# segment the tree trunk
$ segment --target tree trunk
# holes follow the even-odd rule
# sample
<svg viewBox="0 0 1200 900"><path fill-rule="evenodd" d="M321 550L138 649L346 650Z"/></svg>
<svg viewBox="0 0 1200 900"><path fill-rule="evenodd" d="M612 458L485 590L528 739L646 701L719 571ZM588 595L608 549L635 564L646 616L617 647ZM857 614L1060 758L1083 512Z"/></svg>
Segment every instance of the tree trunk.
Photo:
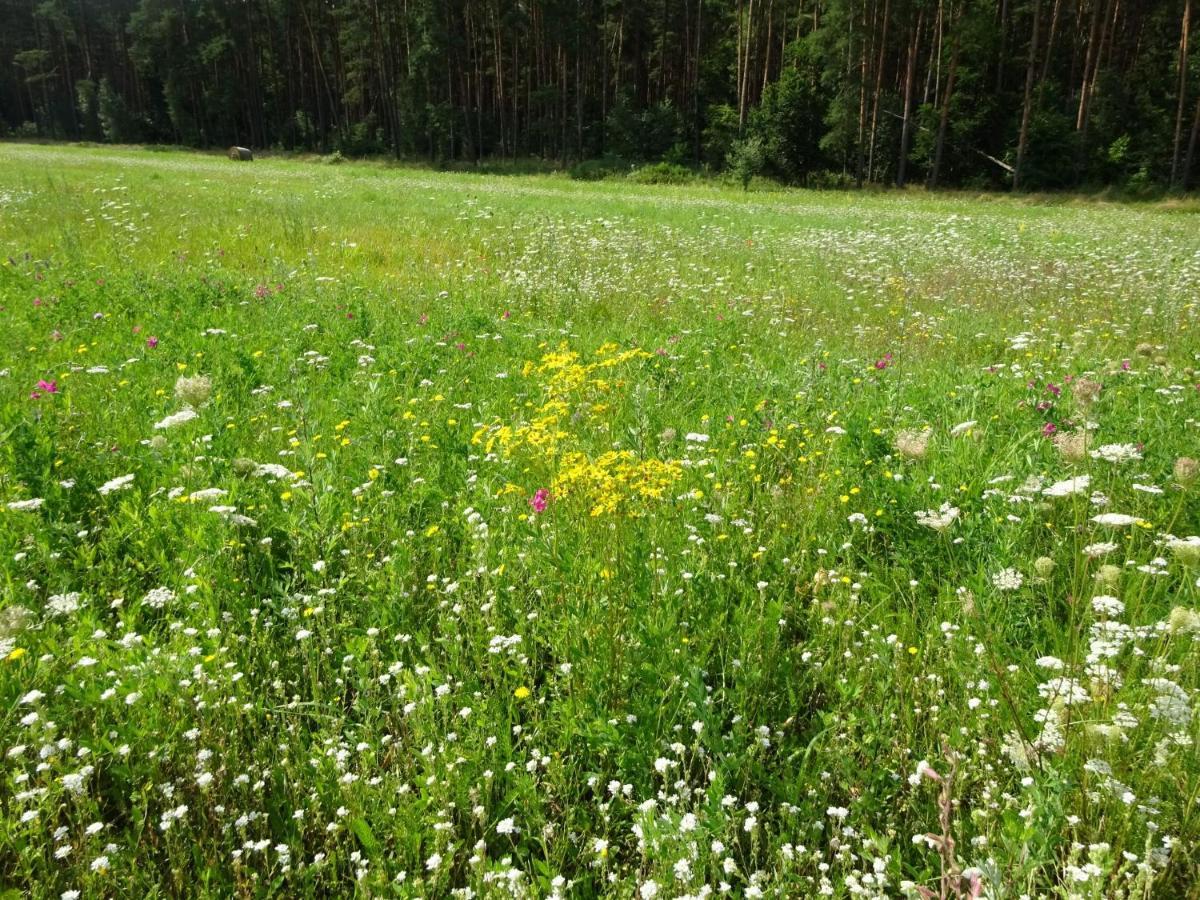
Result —
<svg viewBox="0 0 1200 900"><path fill-rule="evenodd" d="M1200 137L1200 99L1198 97L1188 145L1181 172L1180 183L1183 190L1187 190L1189 186L1192 167Z"/></svg>
<svg viewBox="0 0 1200 900"><path fill-rule="evenodd" d="M913 31L909 49L905 75L905 88L904 109L896 183L897 187L904 187L906 178L907 160L912 121L913 86L915 78L915 62L918 49L923 12L918 13L916 26Z"/></svg>
<svg viewBox="0 0 1200 900"><path fill-rule="evenodd" d="M1172 163L1169 184L1172 188L1177 185L1178 172L1181 161L1181 143L1185 110L1188 66L1188 43L1190 23L1191 0L1185 0L1182 20L1178 63L1177 106L1172 153Z"/></svg>
<svg viewBox="0 0 1200 900"><path fill-rule="evenodd" d="M1040 24L1041 0L1035 0L1032 30L1024 91L1022 115L1018 141L1017 154L1013 175L1013 192L1019 191L1023 164L1027 148L1029 125L1031 113L1034 81L1036 66Z"/></svg>
<svg viewBox="0 0 1200 900"><path fill-rule="evenodd" d="M868 153L867 172L868 181L873 180L874 168L874 157L877 134L878 115L880 104L888 21L890 8L890 0L885 0L883 14L879 51L877 61L873 94L870 137L870 141Z"/></svg>
<svg viewBox="0 0 1200 900"><path fill-rule="evenodd" d="M929 181L930 188L936 188L939 181L944 151L945 137L947 129L951 102L958 68L960 43L956 20L947 80L939 117L939 124L936 140L934 162Z"/></svg>

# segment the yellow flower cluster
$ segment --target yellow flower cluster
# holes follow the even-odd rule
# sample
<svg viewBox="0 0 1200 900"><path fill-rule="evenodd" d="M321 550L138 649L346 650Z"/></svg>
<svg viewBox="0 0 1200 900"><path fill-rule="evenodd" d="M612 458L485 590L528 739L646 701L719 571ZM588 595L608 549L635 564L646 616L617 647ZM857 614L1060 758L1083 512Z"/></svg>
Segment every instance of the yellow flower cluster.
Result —
<svg viewBox="0 0 1200 900"><path fill-rule="evenodd" d="M607 452L594 459L579 451L565 453L560 463L559 470L552 484L552 493L558 497L583 496L591 505L590 516L599 516L616 512L624 501L630 498L663 499L666 491L682 476L682 469L677 462L652 459L641 460L631 450Z"/></svg>
<svg viewBox="0 0 1200 900"><path fill-rule="evenodd" d="M596 350L592 361L583 362L580 355L563 344L536 362L526 362L522 375L540 379L545 400L527 423L515 426L497 423L477 430L472 439L473 445L482 446L488 454L499 448L507 457L524 450L549 465L554 474L551 489L556 497L584 497L594 517L616 512L625 500L632 498L663 499L665 492L683 473L678 463L653 459L643 460L631 451L608 451L595 459L573 446L577 439L564 426L571 418L575 404L622 387L624 382L600 375L632 361L651 357L641 349L620 350L617 344L607 343ZM611 409L611 405L592 403L589 410L594 417Z"/></svg>

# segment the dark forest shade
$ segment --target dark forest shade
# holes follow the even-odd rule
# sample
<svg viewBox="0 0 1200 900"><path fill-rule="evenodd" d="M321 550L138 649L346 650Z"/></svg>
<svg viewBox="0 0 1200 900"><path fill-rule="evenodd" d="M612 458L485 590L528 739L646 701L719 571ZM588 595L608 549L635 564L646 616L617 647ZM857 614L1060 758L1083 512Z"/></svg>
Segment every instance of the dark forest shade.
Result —
<svg viewBox="0 0 1200 900"><path fill-rule="evenodd" d="M721 168L748 140L754 149L731 158L793 183L902 183L1043 189L1101 185L1195 187L1200 130L1200 77L1191 0L187 0L0 0L0 135L97 140L424 156L436 161L539 157L565 162L607 157L619 162L656 161Z"/></svg>

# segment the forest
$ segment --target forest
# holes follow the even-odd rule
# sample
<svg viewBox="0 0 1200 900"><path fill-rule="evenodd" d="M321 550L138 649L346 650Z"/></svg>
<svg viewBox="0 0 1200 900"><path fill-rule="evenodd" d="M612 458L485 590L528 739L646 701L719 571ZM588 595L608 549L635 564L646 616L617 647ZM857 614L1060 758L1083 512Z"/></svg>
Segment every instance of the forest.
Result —
<svg viewBox="0 0 1200 900"><path fill-rule="evenodd" d="M0 0L0 137L179 145L203 148L241 144L257 149L429 160L441 165L535 158L569 166L578 177L595 177L651 163L661 172L726 170L809 186L886 184L1022 190L1196 188L1200 126L1200 70L1192 0L38 0Z"/></svg>

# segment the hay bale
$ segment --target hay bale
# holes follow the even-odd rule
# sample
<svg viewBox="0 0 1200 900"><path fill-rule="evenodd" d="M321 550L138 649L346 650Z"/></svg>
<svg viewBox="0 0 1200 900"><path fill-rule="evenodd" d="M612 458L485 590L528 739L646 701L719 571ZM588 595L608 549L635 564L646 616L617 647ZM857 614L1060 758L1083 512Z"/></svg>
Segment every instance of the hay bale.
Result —
<svg viewBox="0 0 1200 900"><path fill-rule="evenodd" d="M253 161L253 152L248 148L237 146L233 146L229 148L228 155L230 160L239 161Z"/></svg>

